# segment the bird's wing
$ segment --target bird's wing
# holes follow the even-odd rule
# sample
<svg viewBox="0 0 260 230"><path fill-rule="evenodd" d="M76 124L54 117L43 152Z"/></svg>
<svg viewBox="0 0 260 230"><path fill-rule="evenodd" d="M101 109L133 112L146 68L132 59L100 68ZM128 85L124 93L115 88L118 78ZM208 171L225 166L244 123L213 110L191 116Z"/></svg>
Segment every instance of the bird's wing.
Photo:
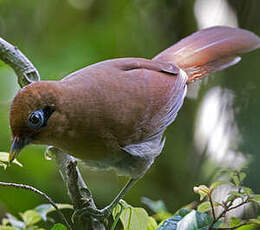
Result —
<svg viewBox="0 0 260 230"><path fill-rule="evenodd" d="M188 78L187 74L181 69L180 69L173 64L172 63L162 62L151 60L139 58L125 58L121 59L117 59L118 61L114 63L116 64L118 68L125 71L143 69L150 71L166 73L165 78L172 74L175 80L173 86L169 95L172 95L168 98L168 102L165 105L161 107L160 111L157 111L155 116L152 119L154 124L156 124L156 128L154 132L145 137L145 141L152 139L160 134L176 119L177 113L181 107L183 103L184 99L186 95L186 86ZM121 62L118 60L123 60Z"/></svg>
<svg viewBox="0 0 260 230"><path fill-rule="evenodd" d="M147 156L151 157L155 157L159 155L163 148L165 142L165 138L163 138L163 134L166 128L174 121L176 117L178 112L182 106L186 95L187 88L187 84L188 76L183 70L179 69L174 85L171 90L171 96L168 101L156 114L150 121L153 131L149 133L140 142L128 145L123 147L123 150L135 156L145 157Z"/></svg>
<svg viewBox="0 0 260 230"><path fill-rule="evenodd" d="M88 93L86 98L95 102L89 103L86 111L98 111L98 113L89 113L87 117L94 122L98 120L97 126L102 127L102 135L107 132L114 136L123 150L135 156L155 156L161 153L163 145L162 136L165 129L174 121L186 95L186 87L187 75L172 63L161 62L156 60L151 60L139 58L120 58L102 62L92 65L73 73L64 79L68 85L72 85L72 81L77 81L78 86L84 88L83 92ZM87 85L88 90L84 89ZM98 116L102 118L97 119Z"/></svg>

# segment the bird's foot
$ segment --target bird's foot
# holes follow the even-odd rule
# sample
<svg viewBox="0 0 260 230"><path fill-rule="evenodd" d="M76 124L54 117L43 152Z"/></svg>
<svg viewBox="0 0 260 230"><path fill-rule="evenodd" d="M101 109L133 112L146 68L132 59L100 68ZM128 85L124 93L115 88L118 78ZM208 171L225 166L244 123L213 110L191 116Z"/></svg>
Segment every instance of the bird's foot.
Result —
<svg viewBox="0 0 260 230"><path fill-rule="evenodd" d="M102 209L99 209L95 208L88 206L90 207L85 207L81 209L76 210L73 215L73 219L77 218L80 219L84 216L90 216L102 221L103 221L108 218L111 214L112 213L112 209L109 206Z"/></svg>
<svg viewBox="0 0 260 230"><path fill-rule="evenodd" d="M135 184L138 179L139 178L130 178L126 185L123 188L111 203L106 207L102 209L98 209L96 208L94 202L92 205L89 199L90 198L88 198L83 205L83 207L75 211L72 217L72 220L75 220L75 218L82 218L83 216L88 217L92 216L93 217L99 220L104 221L110 216L115 206L119 203L121 199L130 188ZM91 196L89 193L87 197ZM85 192L89 192L87 189Z"/></svg>

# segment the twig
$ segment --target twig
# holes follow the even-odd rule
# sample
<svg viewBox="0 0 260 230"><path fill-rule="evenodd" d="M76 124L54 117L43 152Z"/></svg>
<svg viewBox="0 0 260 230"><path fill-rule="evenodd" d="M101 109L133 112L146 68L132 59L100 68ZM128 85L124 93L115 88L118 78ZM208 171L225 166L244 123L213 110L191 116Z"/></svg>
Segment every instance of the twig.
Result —
<svg viewBox="0 0 260 230"><path fill-rule="evenodd" d="M209 200L211 207L212 214L213 216L214 221L216 218L214 207L212 199L211 194L207 197L209 197Z"/></svg>
<svg viewBox="0 0 260 230"><path fill-rule="evenodd" d="M248 201L248 197L246 200L235 206L228 208L227 212L228 211L229 211L237 208L241 206L246 204Z"/></svg>
<svg viewBox="0 0 260 230"><path fill-rule="evenodd" d="M242 223L242 224L232 227L226 227L216 228L213 230L217 229L215 230L233 230L245 225L249 224L247 223Z"/></svg>
<svg viewBox="0 0 260 230"><path fill-rule="evenodd" d="M214 224L218 222L216 221L218 221L223 217L227 214L226 213L243 205L247 203L248 202L248 198L237 205L233 206L232 205L234 201L235 200L238 198L234 198L230 203L229 205L223 207L224 209L217 218L214 218L214 219L210 226L209 225L209 230L214 229L216 228L213 228ZM218 227L217 229L219 229Z"/></svg>
<svg viewBox="0 0 260 230"><path fill-rule="evenodd" d="M41 191L31 186L27 185L14 183L0 182L0 186L7 187L13 187L17 189L22 189L31 191L39 195L44 197L56 210L60 216L61 218L65 223L70 230L72 229L70 225L67 221L64 215L59 209L57 205L55 203L48 195Z"/></svg>

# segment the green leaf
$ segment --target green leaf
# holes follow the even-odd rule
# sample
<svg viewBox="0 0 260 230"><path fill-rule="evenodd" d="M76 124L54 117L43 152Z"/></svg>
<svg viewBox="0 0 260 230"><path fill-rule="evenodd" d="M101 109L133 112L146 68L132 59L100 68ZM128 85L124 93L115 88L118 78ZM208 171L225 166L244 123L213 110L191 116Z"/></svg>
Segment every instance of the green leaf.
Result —
<svg viewBox="0 0 260 230"><path fill-rule="evenodd" d="M200 212L206 212L211 210L211 205L209 201L206 201L204 202L199 205L198 204L197 210Z"/></svg>
<svg viewBox="0 0 260 230"><path fill-rule="evenodd" d="M211 184L210 188L211 192L217 187L224 184L231 184L231 182L229 181L216 181L218 182L213 182L215 183Z"/></svg>
<svg viewBox="0 0 260 230"><path fill-rule="evenodd" d="M205 213L198 212L194 210L192 210L192 211L179 221L177 225L177 230L205 230L209 227L213 220L213 218Z"/></svg>
<svg viewBox="0 0 260 230"><path fill-rule="evenodd" d="M245 187L243 186L242 188L244 192L248 195L254 194L253 193L253 192L251 188L247 187Z"/></svg>
<svg viewBox="0 0 260 230"><path fill-rule="evenodd" d="M1 59L0 61L0 67L7 65L8 64L4 63Z"/></svg>
<svg viewBox="0 0 260 230"><path fill-rule="evenodd" d="M34 209L38 214L39 214L44 221L47 221L47 215L51 212L56 211L56 209L50 204L42 204L38 206ZM59 209L73 209L73 206L69 204L56 204Z"/></svg>
<svg viewBox="0 0 260 230"><path fill-rule="evenodd" d="M260 228L260 220L259 218L257 219L249 219L249 223L252 224L254 224L259 225Z"/></svg>
<svg viewBox="0 0 260 230"><path fill-rule="evenodd" d="M195 186L193 189L195 193L199 191L203 191L205 193L209 194L210 193L210 189L205 185L198 185L200 186Z"/></svg>
<svg viewBox="0 0 260 230"><path fill-rule="evenodd" d="M57 223L59 224L55 224L51 229L52 230L67 230L66 226L63 225L63 224Z"/></svg>
<svg viewBox="0 0 260 230"><path fill-rule="evenodd" d="M25 228L25 226L24 222L23 222L19 220L15 217L9 213L7 213L6 216L8 218L5 218L5 224L9 223L10 224L14 227L17 228L21 229Z"/></svg>
<svg viewBox="0 0 260 230"><path fill-rule="evenodd" d="M8 225L10 223L8 219L7 218L3 218L2 221L2 225Z"/></svg>
<svg viewBox="0 0 260 230"><path fill-rule="evenodd" d="M246 173L242 172L239 173L240 181L240 182L244 181L244 180L246 177L247 176Z"/></svg>
<svg viewBox="0 0 260 230"><path fill-rule="evenodd" d="M148 219L147 229L145 230L154 230L158 227L157 223L154 218L149 216Z"/></svg>
<svg viewBox="0 0 260 230"><path fill-rule="evenodd" d="M154 217L156 220L161 221L165 220L173 216L174 215L168 212L159 212L155 214Z"/></svg>
<svg viewBox="0 0 260 230"><path fill-rule="evenodd" d="M182 209L178 210L178 212L174 215L180 215L178 216L184 217L190 213L191 211L192 210L185 209Z"/></svg>
<svg viewBox="0 0 260 230"><path fill-rule="evenodd" d="M260 202L260 194L254 194L253 197L256 201Z"/></svg>
<svg viewBox="0 0 260 230"><path fill-rule="evenodd" d="M248 225L244 225L236 229L237 230L256 230L260 228L256 228L258 227L254 224L246 224Z"/></svg>
<svg viewBox="0 0 260 230"><path fill-rule="evenodd" d="M199 228L199 229L203 229L207 227L213 222L213 218L207 214L206 213L196 212L197 223Z"/></svg>
<svg viewBox="0 0 260 230"><path fill-rule="evenodd" d="M8 165L2 162L0 162L0 167L3 167L4 169L5 171Z"/></svg>
<svg viewBox="0 0 260 230"><path fill-rule="evenodd" d="M182 218L182 216L178 215L176 215L174 216L170 218L169 218L161 223L159 227L160 228L155 229L158 230L176 230L177 228L177 224Z"/></svg>
<svg viewBox="0 0 260 230"><path fill-rule="evenodd" d="M16 230L16 228L9 226L0 226L0 230Z"/></svg>
<svg viewBox="0 0 260 230"><path fill-rule="evenodd" d="M233 173L233 169L227 168L220 168L215 174L212 180L213 181L215 181L219 179L220 178L226 178L228 180L232 179L231 178L231 174Z"/></svg>
<svg viewBox="0 0 260 230"><path fill-rule="evenodd" d="M37 226L29 226L31 227L27 227L26 230L44 230L46 229L40 228Z"/></svg>
<svg viewBox="0 0 260 230"><path fill-rule="evenodd" d="M120 213L122 208L124 207L120 205L122 204L120 203L121 204L117 204L114 208L112 212L113 219L115 220L115 219L118 213L119 214Z"/></svg>
<svg viewBox="0 0 260 230"><path fill-rule="evenodd" d="M231 177L233 181L236 186L239 186L241 183L246 177L246 173L237 171L233 171L231 174Z"/></svg>
<svg viewBox="0 0 260 230"><path fill-rule="evenodd" d="M9 163L9 159L8 161L9 157L9 153L5 152L0 152L0 166L4 167L6 170L6 168ZM21 167L23 167L23 165L15 159L12 163L14 163Z"/></svg>
<svg viewBox="0 0 260 230"><path fill-rule="evenodd" d="M211 205L209 201L205 201L198 205L197 210L197 211L202 212L206 212L211 211L212 207L211 209ZM213 201L213 205L214 207L218 206L222 206L222 204L218 202Z"/></svg>
<svg viewBox="0 0 260 230"><path fill-rule="evenodd" d="M167 212L166 206L165 205L163 201L162 200L154 201L148 198L144 197L141 199L142 203L143 203L149 207L150 209L156 213L161 212Z"/></svg>
<svg viewBox="0 0 260 230"><path fill-rule="evenodd" d="M233 195L235 197L241 197L241 198L245 197L245 195L235 191L230 191L229 194Z"/></svg>
<svg viewBox="0 0 260 230"><path fill-rule="evenodd" d="M21 215L26 225L27 226L31 226L37 223L42 220L42 217L34 210L28 210L26 211Z"/></svg>
<svg viewBox="0 0 260 230"><path fill-rule="evenodd" d="M259 205L260 205L260 194L254 194L250 196L252 197L248 200L251 201L252 201Z"/></svg>
<svg viewBox="0 0 260 230"><path fill-rule="evenodd" d="M110 230L114 230L116 228L116 224L117 225L121 215L122 211L126 208L123 202L123 205L121 200L114 208L112 212L112 216L114 220L114 221L111 226Z"/></svg>
<svg viewBox="0 0 260 230"><path fill-rule="evenodd" d="M240 181L238 176L235 174L233 174L232 177L232 179L235 185L238 186L240 185Z"/></svg>
<svg viewBox="0 0 260 230"><path fill-rule="evenodd" d="M176 212L174 216L169 218L161 223L160 224L158 229L155 230L176 230L177 228L177 224L180 220L191 212L190 210L184 209L180 209L180 210Z"/></svg>
<svg viewBox="0 0 260 230"><path fill-rule="evenodd" d="M148 215L146 211L142 208L136 208L129 206L129 207L124 209L121 214L120 219L122 223L123 227L124 230L143 230L147 228L148 224Z"/></svg>
<svg viewBox="0 0 260 230"><path fill-rule="evenodd" d="M116 219L119 212L120 213L121 211L120 219L123 226L123 230L143 230L147 228L148 224L148 215L146 211L142 208L136 208L129 205L124 201L122 200L120 200L120 204L116 206L113 210L112 214L114 219Z"/></svg>
<svg viewBox="0 0 260 230"><path fill-rule="evenodd" d="M241 225L241 219L240 218L232 217L230 223L230 227L235 227L239 225L240 223Z"/></svg>
<svg viewBox="0 0 260 230"><path fill-rule="evenodd" d="M232 195L234 194L229 194L226 199L225 202L226 203L227 203L237 198L235 197L237 196Z"/></svg>
<svg viewBox="0 0 260 230"><path fill-rule="evenodd" d="M207 186L203 185L198 185L200 186L196 186L193 188L194 192L200 195L200 201L202 201L205 197L210 195L211 191L210 190Z"/></svg>

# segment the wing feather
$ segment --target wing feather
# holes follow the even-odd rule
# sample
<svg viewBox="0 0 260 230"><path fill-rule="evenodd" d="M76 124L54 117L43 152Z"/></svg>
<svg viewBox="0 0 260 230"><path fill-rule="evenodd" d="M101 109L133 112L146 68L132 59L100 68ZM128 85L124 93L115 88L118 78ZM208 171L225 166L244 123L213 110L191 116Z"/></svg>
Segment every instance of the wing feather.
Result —
<svg viewBox="0 0 260 230"><path fill-rule="evenodd" d="M164 146L165 138L163 138L163 134L166 128L175 120L178 113L183 104L187 89L187 83L188 77L186 73L181 69L176 80L175 85L172 89L172 96L167 104L158 112L157 116L155 116L151 122L156 124L156 128L155 128L153 133L152 133L143 140L141 142L125 146L122 149L135 156L143 157L147 156L151 157L151 156L155 157L160 154Z"/></svg>

